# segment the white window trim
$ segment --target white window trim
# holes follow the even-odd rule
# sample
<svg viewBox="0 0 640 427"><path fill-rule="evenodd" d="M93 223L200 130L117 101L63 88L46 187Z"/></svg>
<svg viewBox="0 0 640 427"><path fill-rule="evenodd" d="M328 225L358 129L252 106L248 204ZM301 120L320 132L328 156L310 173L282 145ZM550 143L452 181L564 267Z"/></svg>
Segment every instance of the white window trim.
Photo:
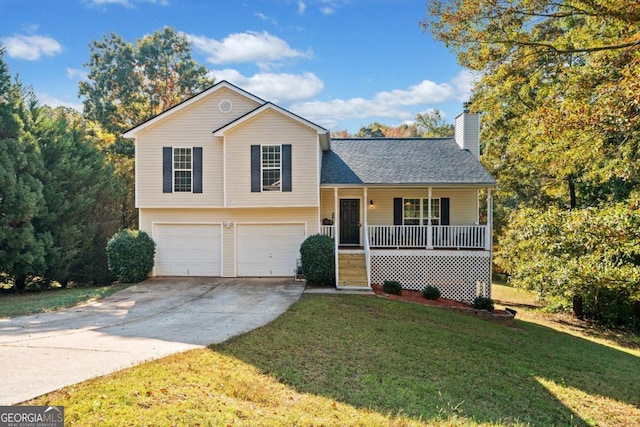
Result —
<svg viewBox="0 0 640 427"><path fill-rule="evenodd" d="M179 146L181 147L173 147L172 158L172 177L173 193L193 193L193 147ZM178 169L175 167L176 163L176 150L186 149L190 151L190 169ZM188 191L176 189L176 172L180 171L188 171L190 174L190 187Z"/></svg>
<svg viewBox="0 0 640 427"><path fill-rule="evenodd" d="M427 225L425 224L429 219L433 220L437 220L439 225L441 218L441 198L431 198L431 203L437 200L438 202L438 216L429 218L428 211L428 203L429 199L421 197L403 197L402 202L403 207L402 218L403 225L407 225L404 220L418 220L419 224L417 225ZM405 208L407 205L407 200L419 200L420 209L419 210L419 218L415 217L411 218L405 218ZM415 225L414 223L409 225Z"/></svg>
<svg viewBox="0 0 640 427"><path fill-rule="evenodd" d="M282 144L265 144L260 146L260 164L261 168L260 170L261 188L261 192L282 192ZM278 147L279 151L279 166L275 167L265 167L263 154L264 156L263 147ZM279 172L280 178L277 189L269 189L265 190L264 181L264 170L278 170Z"/></svg>

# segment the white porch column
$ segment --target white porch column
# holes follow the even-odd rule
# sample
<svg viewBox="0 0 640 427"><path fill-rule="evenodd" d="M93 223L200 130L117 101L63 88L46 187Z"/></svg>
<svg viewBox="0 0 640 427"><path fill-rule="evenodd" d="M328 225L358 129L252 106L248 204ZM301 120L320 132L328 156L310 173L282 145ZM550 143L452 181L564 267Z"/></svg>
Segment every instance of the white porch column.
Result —
<svg viewBox="0 0 640 427"><path fill-rule="evenodd" d="M492 249L492 240L493 218L493 197L491 188L487 188L487 219L486 234L486 238L485 249L489 251Z"/></svg>
<svg viewBox="0 0 640 427"><path fill-rule="evenodd" d="M427 227L427 249L433 249L433 232L431 216L432 208L432 187L428 187L428 208L427 220L428 218Z"/></svg>
<svg viewBox="0 0 640 427"><path fill-rule="evenodd" d="M368 211L370 207L368 197L368 188L364 186L364 193L363 195L364 201L363 200L364 205L363 211L364 211L362 227L367 227L368 223Z"/></svg>
<svg viewBox="0 0 640 427"><path fill-rule="evenodd" d="M340 236L339 225L340 221L339 206L339 198L338 189L336 186L334 189L334 220L333 224L334 228L334 240L335 238L334 246L335 270L335 274L336 288L339 282L339 242Z"/></svg>

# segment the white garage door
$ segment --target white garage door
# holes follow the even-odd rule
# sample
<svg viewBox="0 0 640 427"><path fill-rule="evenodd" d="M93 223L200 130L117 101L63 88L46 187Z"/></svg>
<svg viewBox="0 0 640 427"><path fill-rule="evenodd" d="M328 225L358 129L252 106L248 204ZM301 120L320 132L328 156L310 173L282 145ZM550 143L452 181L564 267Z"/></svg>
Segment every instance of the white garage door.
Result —
<svg viewBox="0 0 640 427"><path fill-rule="evenodd" d="M237 276L292 276L296 262L299 257L299 248L305 238L305 228L303 224L272 224L248 225L237 226Z"/></svg>
<svg viewBox="0 0 640 427"><path fill-rule="evenodd" d="M154 239L156 243L155 274L159 276L221 276L221 227L216 225L170 224L155 224L154 229Z"/></svg>

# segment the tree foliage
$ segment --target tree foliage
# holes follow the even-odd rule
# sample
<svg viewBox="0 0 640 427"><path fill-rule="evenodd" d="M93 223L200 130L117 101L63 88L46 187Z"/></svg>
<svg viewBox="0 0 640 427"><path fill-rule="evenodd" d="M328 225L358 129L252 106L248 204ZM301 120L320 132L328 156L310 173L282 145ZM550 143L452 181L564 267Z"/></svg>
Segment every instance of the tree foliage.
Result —
<svg viewBox="0 0 640 427"><path fill-rule="evenodd" d="M40 234L34 226L33 221L43 210L42 184L35 175L43 166L33 136L26 131L23 119L26 111L21 85L12 82L0 49L0 272L7 274L13 281L18 290L22 291L26 285L29 276L36 275L46 267L45 260L46 248L50 243L48 236Z"/></svg>
<svg viewBox="0 0 640 427"><path fill-rule="evenodd" d="M117 229L117 213L114 196L115 182L112 177L112 168L107 164L104 156L91 142L85 121L76 111L62 107L54 109L35 106L31 112L34 127L33 132L37 140L44 166L37 174L43 185L44 207L42 212L34 222L37 229L51 236L52 243L47 252L47 268L43 275L49 280L54 280L64 284L73 279L85 281L107 280L108 275L106 254L103 247L104 243Z"/></svg>
<svg viewBox="0 0 640 427"><path fill-rule="evenodd" d="M636 319L626 307L640 302L640 211L624 203L617 203L606 207L577 209L571 211L553 207L543 211L532 208L524 208L514 213L500 242L501 246L495 262L510 274L510 281L515 285L536 291L539 295L558 297L571 302L576 294L584 298L587 312L594 318L598 319L604 315L603 307L595 306L609 294L623 296L617 303L620 315L606 321L615 325L635 323L640 326L640 312Z"/></svg>
<svg viewBox="0 0 640 427"><path fill-rule="evenodd" d="M618 293L630 301L636 296L638 258L630 253L617 258L613 254L636 244L632 233L615 233L610 222L615 218L634 218L637 212L637 196L640 185L640 79L640 2L609 0L457 0L451 1L429 0L422 25L457 54L460 64L478 72L481 76L475 85L472 108L483 113L483 162L497 178L499 190L496 194L496 224L502 233L499 237L498 264L513 276L514 283L567 297L587 296L604 289ZM602 240L598 249L589 236L597 231ZM627 274L623 286L619 273Z"/></svg>
<svg viewBox="0 0 640 427"><path fill-rule="evenodd" d="M135 227L137 219L134 203L134 148L133 143L120 137L121 133L163 112L214 84L206 68L197 64L192 58L190 45L186 37L168 26L138 40L135 44L127 42L120 35L113 33L90 43L90 60L85 66L89 69L87 80L80 83L80 95L84 96L84 117L96 123L96 135L102 139L101 147L114 167L118 182L122 228Z"/></svg>
<svg viewBox="0 0 640 427"><path fill-rule="evenodd" d="M341 138L349 138L353 137L358 138L436 138L453 137L454 133L454 125L446 122L443 118L440 110L435 109L426 112L417 114L414 123L405 123L398 126L391 126L376 122L370 124L366 126L362 126L356 134L352 135L345 130L339 131L332 134L332 137Z"/></svg>
<svg viewBox="0 0 640 427"><path fill-rule="evenodd" d="M127 42L117 34L113 33L91 43L89 64L85 64L89 69L87 80L80 83L80 95L84 96L84 114L86 118L98 122L107 132L117 135L134 126L174 106L210 86L214 81L207 76L208 71L192 59L190 46L187 37L168 27L139 39L135 44Z"/></svg>
<svg viewBox="0 0 640 427"><path fill-rule="evenodd" d="M64 284L71 279L92 280L103 280L107 277L106 258L103 247L108 235L103 234L109 229L113 233L113 223L110 174L99 151L91 145L83 131L85 125L78 113L63 108L55 109L39 106L32 91L11 79L0 55L0 192L0 272L8 277L19 293L33 280L44 282L55 280ZM95 251L97 241L101 250Z"/></svg>
<svg viewBox="0 0 640 427"><path fill-rule="evenodd" d="M430 111L420 114L422 113L417 114L415 122L416 130L417 135L424 138L433 138L454 137L454 125L450 123L446 123L439 109L435 109Z"/></svg>
<svg viewBox="0 0 640 427"><path fill-rule="evenodd" d="M640 83L636 77L640 72L640 3L609 0L571 0L559 2L550 0L483 1L479 0L446 2L433 0L428 3L427 17L422 24L457 53L460 64L483 73L474 91L473 108L483 112L483 139L486 143L484 161L497 177L507 205L526 203L535 206L559 205L569 207L594 205L603 200L625 197L638 183L638 132L640 124Z"/></svg>

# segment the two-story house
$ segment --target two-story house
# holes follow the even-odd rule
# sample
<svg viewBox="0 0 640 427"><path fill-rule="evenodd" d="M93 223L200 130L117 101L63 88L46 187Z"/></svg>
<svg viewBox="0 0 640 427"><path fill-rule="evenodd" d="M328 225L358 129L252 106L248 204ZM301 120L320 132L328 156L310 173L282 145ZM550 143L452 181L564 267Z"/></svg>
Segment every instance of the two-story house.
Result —
<svg viewBox="0 0 640 427"><path fill-rule="evenodd" d="M496 182L479 162L479 115L465 112L456 119L456 138L436 139L401 139L331 140L329 131L272 103L263 100L223 80L207 90L124 133L124 137L135 139L136 197L140 228L149 233L157 244L153 276L273 277L293 275L301 244L307 236L322 232L335 238L337 286L361 288L387 280L398 280L408 289L420 289L428 284L440 286L443 296L467 301L480 293L488 296L491 277L491 191ZM480 224L480 194L486 194L488 222Z"/></svg>

